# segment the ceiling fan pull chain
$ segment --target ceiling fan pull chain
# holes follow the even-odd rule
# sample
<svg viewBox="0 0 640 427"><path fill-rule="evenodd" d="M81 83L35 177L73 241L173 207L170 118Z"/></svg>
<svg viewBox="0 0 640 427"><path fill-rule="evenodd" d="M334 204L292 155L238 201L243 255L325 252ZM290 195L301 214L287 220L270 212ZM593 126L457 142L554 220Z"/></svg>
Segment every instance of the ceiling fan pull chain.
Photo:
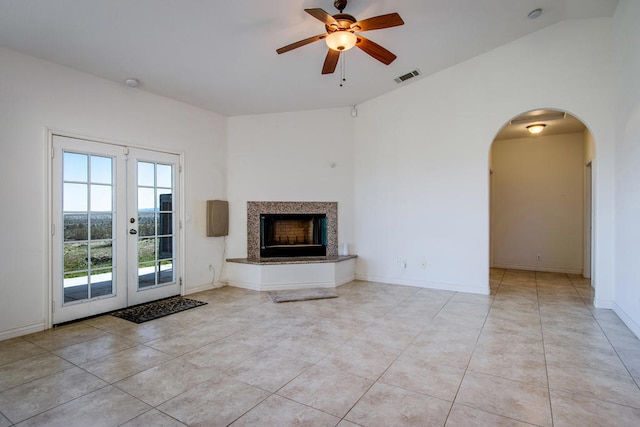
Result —
<svg viewBox="0 0 640 427"><path fill-rule="evenodd" d="M340 68L341 72L340 73L340 87L343 87L343 82L347 81L346 80L346 52L341 53L341 59Z"/></svg>

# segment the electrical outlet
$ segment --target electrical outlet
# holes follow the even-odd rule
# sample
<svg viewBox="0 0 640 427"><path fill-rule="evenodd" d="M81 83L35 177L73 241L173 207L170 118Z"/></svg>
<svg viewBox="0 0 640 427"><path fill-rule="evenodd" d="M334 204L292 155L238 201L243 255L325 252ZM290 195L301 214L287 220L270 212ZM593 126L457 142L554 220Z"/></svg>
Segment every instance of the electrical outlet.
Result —
<svg viewBox="0 0 640 427"><path fill-rule="evenodd" d="M537 254L536 259L537 261L541 261L542 259L542 258L541 254Z"/></svg>
<svg viewBox="0 0 640 427"><path fill-rule="evenodd" d="M423 260L420 265L421 269L426 269L426 264L427 264L425 260Z"/></svg>
<svg viewBox="0 0 640 427"><path fill-rule="evenodd" d="M209 264L208 268L209 266L209 271L213 271L213 266L214 265L210 264Z"/></svg>

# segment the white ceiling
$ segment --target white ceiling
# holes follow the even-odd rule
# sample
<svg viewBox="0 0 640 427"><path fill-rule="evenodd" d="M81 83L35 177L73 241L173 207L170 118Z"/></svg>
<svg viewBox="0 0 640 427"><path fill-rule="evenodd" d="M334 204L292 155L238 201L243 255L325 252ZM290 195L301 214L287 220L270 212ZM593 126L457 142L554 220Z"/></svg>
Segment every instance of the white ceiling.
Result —
<svg viewBox="0 0 640 427"><path fill-rule="evenodd" d="M321 71L327 47L320 41L281 55L275 54L278 47L325 32L324 25L302 10L306 8L321 8L331 14L338 13L330 0L0 0L0 46L5 47L121 83L132 76L143 82L139 89L176 99L227 116L348 106L360 103L398 88L393 79L418 67L424 77L562 20L611 16L619 0L350 0L345 11L359 20L397 11L405 22L403 26L367 32L362 34L398 55L397 60L387 67L356 48L346 53L346 83L339 88L339 72L322 76ZM540 6L544 13L536 20L527 20L527 14ZM410 84L420 76L402 84Z"/></svg>

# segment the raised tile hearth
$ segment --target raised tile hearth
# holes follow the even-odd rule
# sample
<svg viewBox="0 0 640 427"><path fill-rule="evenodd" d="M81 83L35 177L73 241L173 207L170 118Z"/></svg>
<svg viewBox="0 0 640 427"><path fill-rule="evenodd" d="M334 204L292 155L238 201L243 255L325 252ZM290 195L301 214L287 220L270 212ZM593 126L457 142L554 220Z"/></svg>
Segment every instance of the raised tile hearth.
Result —
<svg viewBox="0 0 640 427"><path fill-rule="evenodd" d="M242 288L261 291L318 288L333 288L347 283L355 279L355 265L356 255L346 255L348 256L303 258L278 258L255 260L245 258L237 259L227 259L228 265L228 278L229 285Z"/></svg>

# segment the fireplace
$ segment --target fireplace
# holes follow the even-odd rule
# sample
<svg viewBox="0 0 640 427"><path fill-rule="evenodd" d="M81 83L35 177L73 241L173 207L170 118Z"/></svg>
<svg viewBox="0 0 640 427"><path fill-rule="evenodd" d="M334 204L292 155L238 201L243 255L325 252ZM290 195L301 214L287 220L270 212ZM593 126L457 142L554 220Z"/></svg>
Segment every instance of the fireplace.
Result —
<svg viewBox="0 0 640 427"><path fill-rule="evenodd" d="M247 258L252 259L272 258L285 257L289 258L300 257L337 257L338 253L337 234L337 202L257 202L249 201L247 205Z"/></svg>
<svg viewBox="0 0 640 427"><path fill-rule="evenodd" d="M260 257L282 257L315 256L326 256L327 232L327 221L326 214L261 214L260 219Z"/></svg>
<svg viewBox="0 0 640 427"><path fill-rule="evenodd" d="M335 287L349 282L355 279L355 254L338 256L338 202L293 202L247 201L247 258L227 258L228 285L259 291L263 291Z"/></svg>

